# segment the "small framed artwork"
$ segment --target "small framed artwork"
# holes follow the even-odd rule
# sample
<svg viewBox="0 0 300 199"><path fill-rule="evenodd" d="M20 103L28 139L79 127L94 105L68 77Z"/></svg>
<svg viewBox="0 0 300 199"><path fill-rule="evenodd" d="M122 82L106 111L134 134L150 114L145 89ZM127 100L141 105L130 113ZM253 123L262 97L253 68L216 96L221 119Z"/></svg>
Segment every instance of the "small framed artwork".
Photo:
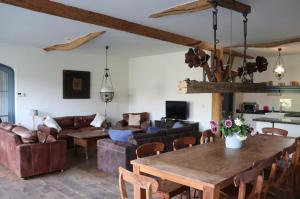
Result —
<svg viewBox="0 0 300 199"><path fill-rule="evenodd" d="M89 99L90 97L90 72L86 71L63 70L63 99Z"/></svg>

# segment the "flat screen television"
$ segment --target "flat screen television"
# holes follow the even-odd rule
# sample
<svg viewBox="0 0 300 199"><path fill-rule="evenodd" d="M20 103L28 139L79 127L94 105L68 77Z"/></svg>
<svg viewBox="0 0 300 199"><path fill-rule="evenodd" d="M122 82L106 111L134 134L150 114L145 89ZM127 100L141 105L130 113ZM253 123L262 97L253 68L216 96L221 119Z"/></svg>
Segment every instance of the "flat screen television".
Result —
<svg viewBox="0 0 300 199"><path fill-rule="evenodd" d="M188 114L188 103L185 101L166 101L166 118L173 119L183 120L187 120Z"/></svg>

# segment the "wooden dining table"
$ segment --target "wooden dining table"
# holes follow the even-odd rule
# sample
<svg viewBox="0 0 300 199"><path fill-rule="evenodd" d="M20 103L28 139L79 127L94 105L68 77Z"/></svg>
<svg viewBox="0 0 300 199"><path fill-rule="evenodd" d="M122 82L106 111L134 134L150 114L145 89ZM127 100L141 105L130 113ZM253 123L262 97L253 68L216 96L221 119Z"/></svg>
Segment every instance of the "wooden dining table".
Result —
<svg viewBox="0 0 300 199"><path fill-rule="evenodd" d="M243 147L240 149L227 149L225 146L224 140L219 140L215 142L211 143L193 146L193 147L165 153L156 156L152 156L131 161L134 173L139 174L148 174L191 187L198 190L203 190L203 199L219 199L220 191L223 188L233 183L234 176L250 168L253 164L255 162L272 157L295 143L295 139L293 138L279 136L261 135L250 137L243 143ZM144 191L134 187L134 198L144 198Z"/></svg>

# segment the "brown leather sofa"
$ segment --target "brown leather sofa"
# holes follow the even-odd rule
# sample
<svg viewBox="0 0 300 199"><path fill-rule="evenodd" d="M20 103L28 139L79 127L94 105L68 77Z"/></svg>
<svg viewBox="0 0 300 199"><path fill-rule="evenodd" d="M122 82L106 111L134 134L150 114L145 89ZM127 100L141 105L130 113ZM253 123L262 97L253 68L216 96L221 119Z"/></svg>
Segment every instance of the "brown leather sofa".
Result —
<svg viewBox="0 0 300 199"><path fill-rule="evenodd" d="M67 165L67 146L65 141L58 141L54 139L48 139L42 136L43 134L29 130L24 127L12 125L7 123L0 123L0 163L9 169L14 173L21 178L25 178L33 176L61 170L65 170Z"/></svg>
<svg viewBox="0 0 300 199"><path fill-rule="evenodd" d="M68 148L73 146L73 138L66 134L86 131L97 130L102 129L96 127L90 126L90 124L93 120L95 117L95 115L89 115L87 116L71 116L59 117L53 118L58 124L62 129L62 131L61 132L57 132L57 130L53 128L50 128L45 125L40 125L38 126L38 130L42 132L46 135L50 135L54 136L57 140L66 140L68 144Z"/></svg>
<svg viewBox="0 0 300 199"><path fill-rule="evenodd" d="M117 122L117 127L126 127L126 126L135 128L144 129L142 130L147 131L148 127L151 125L150 116L148 112L143 112L141 113L125 113L122 115L123 119L122 120ZM128 124L129 118L129 114L138 115L140 115L140 125L136 126L129 126Z"/></svg>
<svg viewBox="0 0 300 199"><path fill-rule="evenodd" d="M172 145L174 140L178 138L192 136L196 138L198 145L199 143L201 134L199 132L199 123L195 123L195 126L186 126L179 128L168 128L162 129L155 133L137 133L129 138L128 142L122 142L116 141L109 139L104 139L98 140L97 145L97 165L98 169L110 174L114 176L118 176L118 170L119 166L120 166L129 170L132 170L132 166L129 161L136 159L136 155L135 151L137 147L143 144L154 142L161 142L165 144L165 152L172 151L173 147Z"/></svg>

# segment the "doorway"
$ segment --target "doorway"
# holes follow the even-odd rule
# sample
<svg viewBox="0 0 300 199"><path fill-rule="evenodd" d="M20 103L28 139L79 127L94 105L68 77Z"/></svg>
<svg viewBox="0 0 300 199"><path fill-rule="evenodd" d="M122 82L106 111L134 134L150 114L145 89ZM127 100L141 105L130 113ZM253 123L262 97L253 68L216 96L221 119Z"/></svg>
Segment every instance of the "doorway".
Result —
<svg viewBox="0 0 300 199"><path fill-rule="evenodd" d="M0 119L4 122L15 123L15 99L14 92L15 94L14 81L14 70L6 65L0 64Z"/></svg>

